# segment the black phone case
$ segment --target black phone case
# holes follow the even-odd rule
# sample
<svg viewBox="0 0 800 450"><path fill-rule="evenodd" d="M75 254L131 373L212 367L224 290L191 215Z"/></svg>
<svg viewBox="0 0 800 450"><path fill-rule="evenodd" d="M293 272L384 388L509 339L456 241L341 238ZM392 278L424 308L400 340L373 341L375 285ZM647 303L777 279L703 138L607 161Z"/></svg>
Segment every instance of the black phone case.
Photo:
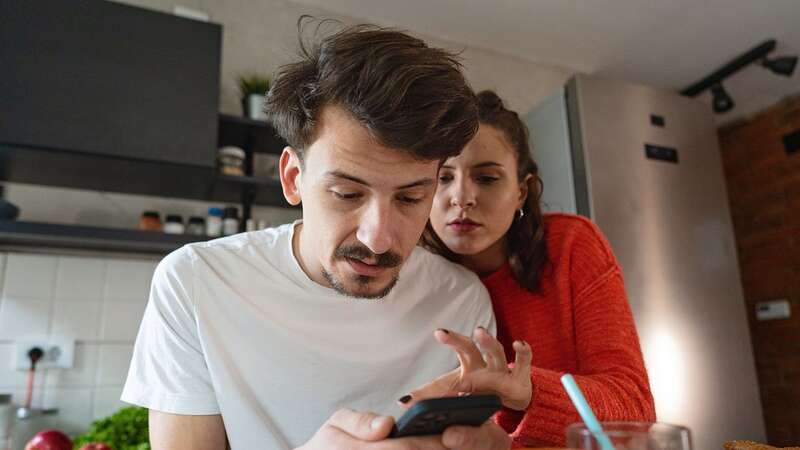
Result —
<svg viewBox="0 0 800 450"><path fill-rule="evenodd" d="M495 395L475 395L474 396L448 397L423 400L417 403L402 416L396 423L390 437L419 436L441 434L448 427L454 425L480 426L502 407L499 397Z"/></svg>

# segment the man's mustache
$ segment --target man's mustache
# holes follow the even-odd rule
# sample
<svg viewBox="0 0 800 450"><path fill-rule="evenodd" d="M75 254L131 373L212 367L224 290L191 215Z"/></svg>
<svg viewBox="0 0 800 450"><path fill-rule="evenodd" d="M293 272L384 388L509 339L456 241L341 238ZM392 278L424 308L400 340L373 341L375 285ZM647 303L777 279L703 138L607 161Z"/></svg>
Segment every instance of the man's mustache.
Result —
<svg viewBox="0 0 800 450"><path fill-rule="evenodd" d="M402 262L402 258L398 255L390 251L380 254L375 254L363 245L351 244L346 244L337 248L334 254L334 258L342 259L370 260L372 265L388 268L399 266Z"/></svg>

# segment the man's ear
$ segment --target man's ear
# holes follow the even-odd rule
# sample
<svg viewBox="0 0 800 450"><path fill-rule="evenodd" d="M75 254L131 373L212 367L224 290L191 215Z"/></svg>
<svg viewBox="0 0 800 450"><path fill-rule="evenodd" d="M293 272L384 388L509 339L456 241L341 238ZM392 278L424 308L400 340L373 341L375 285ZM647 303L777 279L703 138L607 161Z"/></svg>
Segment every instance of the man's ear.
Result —
<svg viewBox="0 0 800 450"><path fill-rule="evenodd" d="M520 182L519 187L520 191L519 192L518 209L523 208L528 195L529 195L529 184L534 176L530 173L525 176L525 178Z"/></svg>
<svg viewBox="0 0 800 450"><path fill-rule="evenodd" d="M280 158L279 165L281 187L285 198L291 205L295 206L301 203L301 196L300 187L302 172L300 157L297 151L291 145L284 148Z"/></svg>

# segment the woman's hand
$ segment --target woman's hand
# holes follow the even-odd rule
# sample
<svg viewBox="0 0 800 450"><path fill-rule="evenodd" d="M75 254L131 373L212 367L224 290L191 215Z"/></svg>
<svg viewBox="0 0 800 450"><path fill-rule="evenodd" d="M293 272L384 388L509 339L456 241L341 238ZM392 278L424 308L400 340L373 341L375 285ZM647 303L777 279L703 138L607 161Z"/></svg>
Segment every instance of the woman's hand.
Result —
<svg viewBox="0 0 800 450"><path fill-rule="evenodd" d="M499 396L504 406L516 410L525 410L531 402L532 392L532 385L530 376L532 353L530 346L525 341L514 341L513 346L516 353L514 366L510 368L506 360L503 345L480 326L473 334L474 340L466 336L451 331L440 329L433 333L439 342L452 348L457 354L461 367L439 377L431 382L411 392L399 401L408 408L418 401L428 398L463 395L468 394L495 394Z"/></svg>

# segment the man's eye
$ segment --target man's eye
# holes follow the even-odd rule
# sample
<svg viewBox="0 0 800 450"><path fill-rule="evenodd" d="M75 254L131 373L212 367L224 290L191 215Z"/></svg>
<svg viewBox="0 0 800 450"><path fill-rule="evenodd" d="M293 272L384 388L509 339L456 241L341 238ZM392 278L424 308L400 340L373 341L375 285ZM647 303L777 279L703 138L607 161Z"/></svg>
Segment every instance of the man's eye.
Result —
<svg viewBox="0 0 800 450"><path fill-rule="evenodd" d="M355 200L361 197L361 193L346 193L338 192L333 190L331 191L330 191L336 198L344 200Z"/></svg>
<svg viewBox="0 0 800 450"><path fill-rule="evenodd" d="M422 198L419 198L407 196L401 196L397 199L405 204L411 205L420 203L422 200Z"/></svg>

